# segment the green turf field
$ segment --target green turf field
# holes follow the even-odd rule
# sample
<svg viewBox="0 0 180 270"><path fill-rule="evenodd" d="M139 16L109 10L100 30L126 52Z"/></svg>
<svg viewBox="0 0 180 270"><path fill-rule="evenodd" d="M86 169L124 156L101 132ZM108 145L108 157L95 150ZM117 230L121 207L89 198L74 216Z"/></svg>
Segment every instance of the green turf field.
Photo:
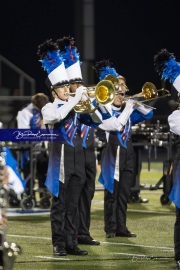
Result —
<svg viewBox="0 0 180 270"><path fill-rule="evenodd" d="M120 238L106 239L103 227L103 191L96 191L93 201L92 208L91 235L102 243L100 246L89 246L81 245L80 247L87 250L89 254L83 257L69 255L65 257L53 257L52 253L51 234L50 228L49 215L8 217L7 241L13 241L22 246L23 253L18 256L14 265L14 270L27 270L31 269L36 270L53 270L57 269L68 270L79 270L83 269L88 270L128 270L175 269L173 245L173 229L175 218L175 208L173 204L161 206L160 199L163 190L159 189L157 190L141 190L142 197L150 199L147 204L135 204L137 203L128 204L128 212L127 223L129 230L137 234L137 238ZM162 163L152 163L150 173L147 169L147 164L143 164L143 168L141 174L141 183L148 184L155 184L162 176Z"/></svg>

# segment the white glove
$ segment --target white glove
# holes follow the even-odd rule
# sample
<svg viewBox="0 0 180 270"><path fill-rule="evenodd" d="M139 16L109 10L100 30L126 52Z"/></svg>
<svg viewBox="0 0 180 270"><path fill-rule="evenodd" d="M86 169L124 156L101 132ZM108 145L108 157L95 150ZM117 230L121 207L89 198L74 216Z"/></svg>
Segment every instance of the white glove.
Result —
<svg viewBox="0 0 180 270"><path fill-rule="evenodd" d="M133 108L135 104L135 100L131 99L129 99L126 103L125 109L128 108L128 109L133 111Z"/></svg>
<svg viewBox="0 0 180 270"><path fill-rule="evenodd" d="M76 91L75 99L78 99L78 101L83 100L81 101L85 101L89 98L85 95L87 95L87 91L86 87L82 86L81 86L77 88Z"/></svg>
<svg viewBox="0 0 180 270"><path fill-rule="evenodd" d="M86 101L90 98L84 94L83 94L81 98L81 101Z"/></svg>
<svg viewBox="0 0 180 270"><path fill-rule="evenodd" d="M123 111L117 119L119 124L123 126L125 126L129 118L129 117L133 111L134 103L134 101L130 99L126 102L126 105Z"/></svg>

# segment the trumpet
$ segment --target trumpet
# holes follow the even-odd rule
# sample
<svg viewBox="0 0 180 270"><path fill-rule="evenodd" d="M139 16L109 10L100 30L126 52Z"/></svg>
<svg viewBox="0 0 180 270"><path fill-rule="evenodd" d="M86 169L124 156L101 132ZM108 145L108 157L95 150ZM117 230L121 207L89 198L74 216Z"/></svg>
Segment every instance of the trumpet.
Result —
<svg viewBox="0 0 180 270"><path fill-rule="evenodd" d="M74 107L75 108L73 108L76 113L84 114L87 113L92 113L98 108L99 104L97 103L95 107L92 108L92 104L90 98L94 98L95 96L95 88L94 86L92 87L85 87L87 90L87 96L88 96L87 100L83 101L84 100L80 100ZM77 94L75 93L67 93L64 95L69 96L74 96ZM86 96L85 93L84 95Z"/></svg>
<svg viewBox="0 0 180 270"><path fill-rule="evenodd" d="M101 81L95 86L86 87L87 91L87 94L89 98L85 101L79 101L74 108L74 111L78 113L91 113L95 111L98 108L99 104L106 105L112 103L116 95L116 93L119 89L119 87L115 86L115 80L117 83L118 79L114 76L112 76L111 81L109 77L104 80ZM95 98L96 100L96 105L92 110L92 104L90 98ZM67 93L67 95L72 96L73 96L77 93ZM117 80L113 79L116 78Z"/></svg>

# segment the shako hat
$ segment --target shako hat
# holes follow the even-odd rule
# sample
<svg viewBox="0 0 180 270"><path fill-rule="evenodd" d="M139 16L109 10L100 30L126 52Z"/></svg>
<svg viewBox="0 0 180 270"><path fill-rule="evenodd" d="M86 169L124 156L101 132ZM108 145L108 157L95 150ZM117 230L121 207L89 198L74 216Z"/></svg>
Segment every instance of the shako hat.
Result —
<svg viewBox="0 0 180 270"><path fill-rule="evenodd" d="M154 63L155 69L161 77L161 78L165 80L169 80L169 82L173 84L173 85L179 93L180 91L180 63L176 61L176 59L173 53L170 53L166 50L168 49L161 49L154 57Z"/></svg>
<svg viewBox="0 0 180 270"><path fill-rule="evenodd" d="M58 48L57 44L52 41L52 39L47 39L46 41L38 46L38 51L37 53L40 59L39 61L43 64L42 65L43 69L47 72L48 76L46 80L46 83L47 87L52 89L65 84L69 83L68 77L67 74L64 63Z"/></svg>
<svg viewBox="0 0 180 270"><path fill-rule="evenodd" d="M121 76L118 74L113 66L113 62L112 64L108 58L108 60L104 59L104 60L97 62L96 63L93 67L93 69L94 69L97 76L100 80L104 80L107 75L112 75L116 77L117 77Z"/></svg>
<svg viewBox="0 0 180 270"><path fill-rule="evenodd" d="M63 38L57 40L56 42L58 47L60 51L60 54L64 62L64 63L69 81L71 83L79 83L77 82L83 83L82 74L80 65L81 65L80 59L80 55L76 46L75 47L75 43L74 38L69 36L69 37L64 36Z"/></svg>

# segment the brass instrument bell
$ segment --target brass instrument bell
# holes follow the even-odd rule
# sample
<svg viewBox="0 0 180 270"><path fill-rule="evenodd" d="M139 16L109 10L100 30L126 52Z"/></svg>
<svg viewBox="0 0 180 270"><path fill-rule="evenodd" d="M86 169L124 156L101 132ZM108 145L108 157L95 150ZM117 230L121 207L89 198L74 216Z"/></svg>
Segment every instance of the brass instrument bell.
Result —
<svg viewBox="0 0 180 270"><path fill-rule="evenodd" d="M154 84L150 82L146 82L143 86L142 88L142 92L144 96L145 99L155 98L159 97L158 96L157 90Z"/></svg>
<svg viewBox="0 0 180 270"><path fill-rule="evenodd" d="M97 85L95 91L95 96L97 100L100 104L105 105L112 103L115 97L115 90L114 86L112 82L108 80L101 80Z"/></svg>
<svg viewBox="0 0 180 270"><path fill-rule="evenodd" d="M99 105L100 104L105 105L110 104L112 103L119 88L118 84L118 80L115 76L111 75L107 75L104 80L100 81L95 87L87 87L87 92L89 97L93 97L97 100L95 108L91 109L91 103L90 99L83 101L78 102L78 103L74 108L75 112L80 113L91 113L95 111Z"/></svg>

